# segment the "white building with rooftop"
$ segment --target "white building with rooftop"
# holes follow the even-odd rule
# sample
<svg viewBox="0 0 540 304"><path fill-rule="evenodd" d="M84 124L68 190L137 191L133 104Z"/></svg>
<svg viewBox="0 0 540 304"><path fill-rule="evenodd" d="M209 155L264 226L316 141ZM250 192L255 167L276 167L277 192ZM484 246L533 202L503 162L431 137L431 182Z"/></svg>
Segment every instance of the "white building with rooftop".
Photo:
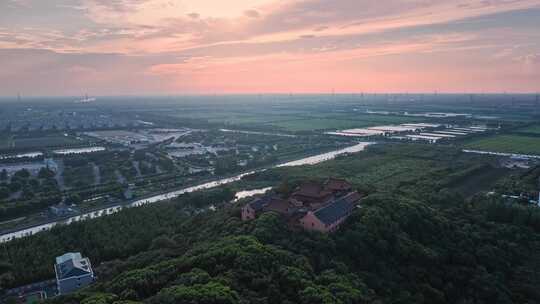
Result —
<svg viewBox="0 0 540 304"><path fill-rule="evenodd" d="M94 281L94 274L89 259L82 257L81 253L77 252L70 252L56 258L55 270L58 290L60 295L67 294L75 291L90 284Z"/></svg>

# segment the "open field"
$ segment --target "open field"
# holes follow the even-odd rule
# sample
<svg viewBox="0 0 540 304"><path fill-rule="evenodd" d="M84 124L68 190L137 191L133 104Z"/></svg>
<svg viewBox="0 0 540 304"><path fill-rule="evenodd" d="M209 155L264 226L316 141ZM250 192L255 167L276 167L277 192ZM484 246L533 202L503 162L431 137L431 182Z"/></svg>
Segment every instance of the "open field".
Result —
<svg viewBox="0 0 540 304"><path fill-rule="evenodd" d="M467 143L465 148L485 151L509 153L529 154L540 155L540 138L517 135L499 135L480 139Z"/></svg>
<svg viewBox="0 0 540 304"><path fill-rule="evenodd" d="M294 132L301 131L321 130L328 129L337 129L359 127L365 127L370 124L366 122L357 121L334 119L323 119L315 118L313 119L301 119L286 121L277 122L271 123L271 125L285 130Z"/></svg>
<svg viewBox="0 0 540 304"><path fill-rule="evenodd" d="M308 179L323 179L329 176L344 178L366 193L384 191L408 193L412 196L422 197L424 193L435 190L450 189L458 192L465 196L473 195L479 191L490 190L498 180L507 175L509 170L498 168L494 158L480 156L472 154L462 153L457 149L413 144L385 145L381 144L368 147L366 151L348 156L344 156L313 166L282 168L272 169L241 182L252 182L254 187L277 186L271 181L280 181L286 178L292 182Z"/></svg>
<svg viewBox="0 0 540 304"><path fill-rule="evenodd" d="M0 135L0 149L6 149L11 147L12 143L12 136L10 135Z"/></svg>
<svg viewBox="0 0 540 304"><path fill-rule="evenodd" d="M540 125L535 125L533 126L528 127L518 130L518 131L522 133L527 133L536 134L540 135Z"/></svg>
<svg viewBox="0 0 540 304"><path fill-rule="evenodd" d="M220 111L208 113L195 111L193 112L188 112L176 113L171 116L179 120L186 119L194 119L205 120L211 123L216 123L236 125L249 124L263 124L277 121L288 120L298 118L298 116L290 115L287 113L281 113L283 114L268 112L270 113L256 113L234 112Z"/></svg>
<svg viewBox="0 0 540 304"><path fill-rule="evenodd" d="M491 190L493 186L500 180L508 176L510 170L505 168L499 168L488 166L476 166L461 178L459 179L455 179L449 186L449 188L461 194L465 197L469 197L481 190Z"/></svg>
<svg viewBox="0 0 540 304"><path fill-rule="evenodd" d="M423 121L423 119L396 116L368 115L361 114L357 115L340 115L342 116L328 115L330 118L319 117L321 118L309 118L284 121L270 123L270 125L290 131L306 131L317 130L338 129L355 128L370 127L380 125L390 124L411 123Z"/></svg>
<svg viewBox="0 0 540 304"><path fill-rule="evenodd" d="M390 115L368 114L361 113L357 114L356 113L352 114L343 115L338 119L344 119L358 121L368 122L374 124L391 124L412 123L423 122L427 120L422 117L415 117L394 115Z"/></svg>
<svg viewBox="0 0 540 304"><path fill-rule="evenodd" d="M276 122L287 120L294 119L294 116L272 115L240 115L236 114L238 115L233 115L217 117L212 118L208 119L209 122L214 123L222 123L235 125L248 124L260 124Z"/></svg>
<svg viewBox="0 0 540 304"><path fill-rule="evenodd" d="M280 110L271 108L272 109L252 109L244 111L214 111L210 112L198 111L177 112L170 115L179 121L196 119L206 121L213 124L218 124L235 125L239 127L274 128L284 131L296 132L320 130L332 130L345 128L366 127L387 124L395 124L421 122L427 119L419 117L410 117L395 115L388 115L368 114L351 110L321 109L298 111L287 109Z"/></svg>
<svg viewBox="0 0 540 304"><path fill-rule="evenodd" d="M348 116L344 117L329 115L319 115L322 117L307 117L299 115L294 116L282 115L257 115L236 114L232 115L224 115L204 118L210 123L214 123L230 125L235 125L240 127L249 126L261 126L277 128L286 131L296 132L303 131L334 129L372 126L393 121L393 119L379 119L375 118L371 120L365 120L362 118L356 119ZM405 121L410 122L410 119Z"/></svg>
<svg viewBox="0 0 540 304"><path fill-rule="evenodd" d="M38 137L18 138L14 138L14 142L12 147L20 149L25 148L35 148L54 147L68 145L75 145L83 142L71 136L55 135Z"/></svg>

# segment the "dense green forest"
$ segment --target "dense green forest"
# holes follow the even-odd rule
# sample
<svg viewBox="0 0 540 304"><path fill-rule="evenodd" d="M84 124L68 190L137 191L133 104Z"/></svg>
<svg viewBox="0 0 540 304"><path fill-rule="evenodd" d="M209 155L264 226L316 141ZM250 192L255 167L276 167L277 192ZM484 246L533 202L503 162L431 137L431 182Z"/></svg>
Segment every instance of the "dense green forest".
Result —
<svg viewBox="0 0 540 304"><path fill-rule="evenodd" d="M330 235L300 231L291 228L277 215L265 214L250 222L240 221L240 204L228 204L233 192L225 188L182 196L173 202L127 210L112 216L75 224L2 245L0 271L1 284L5 288L52 277L54 257L70 250L80 251L91 258L99 279L97 283L76 294L50 299L50 303L302 303L532 303L540 300L540 208L501 200L496 196L477 195L465 197L455 179L468 180L467 186L477 185L471 177L492 170L492 160L482 161L451 149L430 151L421 145L402 146L400 153L392 146L374 148L367 152L341 158L317 166L271 170L241 182L247 184L274 181L280 190L290 189L301 179L331 176L349 177L355 186L368 195L340 230ZM217 206L217 212L204 209L210 204ZM536 169L523 175L529 179ZM379 169L380 178L375 178Z"/></svg>

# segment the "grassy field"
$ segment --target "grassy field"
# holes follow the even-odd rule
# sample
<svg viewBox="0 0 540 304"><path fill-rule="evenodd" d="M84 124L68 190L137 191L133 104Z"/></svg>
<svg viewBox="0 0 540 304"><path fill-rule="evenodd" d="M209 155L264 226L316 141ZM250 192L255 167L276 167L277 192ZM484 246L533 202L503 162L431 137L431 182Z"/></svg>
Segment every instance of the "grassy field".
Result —
<svg viewBox="0 0 540 304"><path fill-rule="evenodd" d="M254 127L275 128L284 131L296 132L322 130L331 130L349 128L367 127L386 124L395 124L421 122L425 120L424 118L417 118L400 116L382 115L348 112L340 112L330 111L326 112L317 110L312 112L306 111L301 112L295 111L268 109L269 110L259 111L252 110L244 112L237 111L199 112L191 112L173 113L171 116L178 120L187 119L196 119L205 120L211 123L234 125L245 127Z"/></svg>
<svg viewBox="0 0 540 304"><path fill-rule="evenodd" d="M540 136L540 125L536 125L532 126L518 130L519 132L526 133L539 134Z"/></svg>
<svg viewBox="0 0 540 304"><path fill-rule="evenodd" d="M412 117L392 115L363 114L349 114L341 116L340 119L344 119L358 121L363 121L375 124L394 124L409 123L422 122L426 120L425 118L421 117Z"/></svg>
<svg viewBox="0 0 540 304"><path fill-rule="evenodd" d="M487 151L509 153L531 154L540 155L540 137L532 137L517 135L498 135L490 137L479 139L471 142L465 145L466 148Z"/></svg>
<svg viewBox="0 0 540 304"><path fill-rule="evenodd" d="M0 149L6 149L11 147L12 143L12 136L10 135L0 135Z"/></svg>
<svg viewBox="0 0 540 304"><path fill-rule="evenodd" d="M70 136L56 135L51 135L49 136L39 137L19 138L15 138L14 141L13 148L17 148L21 149L26 148L36 148L53 147L70 145L74 145L84 143L76 138Z"/></svg>
<svg viewBox="0 0 540 304"><path fill-rule="evenodd" d="M206 113L196 112L176 113L170 116L180 120L185 119L196 119L205 120L211 123L219 123L235 125L250 124L262 124L285 120L289 120L297 118L299 116L294 116L286 113L280 114L271 112L262 114L258 113L229 112L226 111L215 111L217 112Z"/></svg>
<svg viewBox="0 0 540 304"><path fill-rule="evenodd" d="M346 120L334 119L323 119L315 118L313 119L301 119L286 121L276 122L270 123L271 125L281 129L294 132L303 131L319 130L330 129L338 129L360 127L365 127L371 125L367 122Z"/></svg>
<svg viewBox="0 0 540 304"><path fill-rule="evenodd" d="M291 167L272 169L241 182L252 182L254 187L258 187L270 185L274 186L284 179L294 182L309 179L324 179L331 176L347 179L364 192L388 191L395 192L407 192L414 196L422 197L424 193L435 190L446 189L453 189L465 196L469 196L479 191L491 189L496 182L507 174L507 170L496 168L496 159L473 154L462 153L457 149L413 144L401 145L373 145L366 151L342 157L313 166Z"/></svg>
<svg viewBox="0 0 540 304"><path fill-rule="evenodd" d="M230 115L212 118L208 119L209 122L214 123L222 123L235 125L248 124L262 124L282 121L287 120L294 119L294 116L289 116L267 115L245 115L237 114L235 115Z"/></svg>
<svg viewBox="0 0 540 304"><path fill-rule="evenodd" d="M275 122L270 123L270 125L289 131L297 132L298 131L327 130L369 127L373 126L391 124L412 123L422 121L422 119L396 116L370 115L358 114L360 115L350 115L334 116L331 118L309 118Z"/></svg>

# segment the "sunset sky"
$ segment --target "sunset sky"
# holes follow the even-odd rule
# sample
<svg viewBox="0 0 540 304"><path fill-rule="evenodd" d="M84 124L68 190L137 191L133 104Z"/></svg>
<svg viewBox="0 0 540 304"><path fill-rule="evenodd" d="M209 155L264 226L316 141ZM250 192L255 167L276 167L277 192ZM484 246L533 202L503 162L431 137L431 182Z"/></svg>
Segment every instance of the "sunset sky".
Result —
<svg viewBox="0 0 540 304"><path fill-rule="evenodd" d="M82 95L163 94L264 93L289 92L301 93L356 92L540 92L540 0L282 0L0 0L0 95Z"/></svg>

